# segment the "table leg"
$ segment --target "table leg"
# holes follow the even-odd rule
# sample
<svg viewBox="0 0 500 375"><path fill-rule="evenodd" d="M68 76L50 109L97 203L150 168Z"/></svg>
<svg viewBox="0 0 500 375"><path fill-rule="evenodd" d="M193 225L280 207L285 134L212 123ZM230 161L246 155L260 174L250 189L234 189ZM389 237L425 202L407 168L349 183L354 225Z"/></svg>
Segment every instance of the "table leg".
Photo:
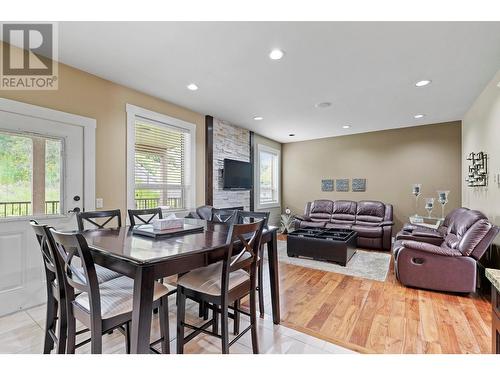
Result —
<svg viewBox="0 0 500 375"><path fill-rule="evenodd" d="M271 294L272 308L273 320L274 324L280 324L280 301L278 267L278 258L277 239L277 235L276 231L272 231L271 240L267 242L268 260L269 272L270 278Z"/></svg>
<svg viewBox="0 0 500 375"><path fill-rule="evenodd" d="M132 316L132 324L130 341L131 349L131 353L136 354L142 354L149 353L152 312L154 283L154 277L153 270L147 266L143 268L139 268L134 281L133 309Z"/></svg>

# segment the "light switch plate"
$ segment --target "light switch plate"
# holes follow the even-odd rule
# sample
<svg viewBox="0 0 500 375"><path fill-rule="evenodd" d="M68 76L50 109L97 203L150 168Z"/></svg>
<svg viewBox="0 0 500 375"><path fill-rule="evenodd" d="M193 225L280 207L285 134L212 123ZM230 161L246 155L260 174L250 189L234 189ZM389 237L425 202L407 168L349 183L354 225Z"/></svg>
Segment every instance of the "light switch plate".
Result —
<svg viewBox="0 0 500 375"><path fill-rule="evenodd" d="M96 198L96 208L103 208L103 198Z"/></svg>

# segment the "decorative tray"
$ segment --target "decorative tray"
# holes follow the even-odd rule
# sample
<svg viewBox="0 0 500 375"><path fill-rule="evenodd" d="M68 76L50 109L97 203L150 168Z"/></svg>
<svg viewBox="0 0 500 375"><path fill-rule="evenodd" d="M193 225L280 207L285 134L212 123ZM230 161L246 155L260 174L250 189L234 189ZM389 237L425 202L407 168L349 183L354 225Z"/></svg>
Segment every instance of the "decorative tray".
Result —
<svg viewBox="0 0 500 375"><path fill-rule="evenodd" d="M154 229L152 225L147 224L135 226L132 230L133 234L155 238L165 238L190 234L195 233L204 232L204 226L198 225L185 224L180 228L173 228L169 229L159 230Z"/></svg>

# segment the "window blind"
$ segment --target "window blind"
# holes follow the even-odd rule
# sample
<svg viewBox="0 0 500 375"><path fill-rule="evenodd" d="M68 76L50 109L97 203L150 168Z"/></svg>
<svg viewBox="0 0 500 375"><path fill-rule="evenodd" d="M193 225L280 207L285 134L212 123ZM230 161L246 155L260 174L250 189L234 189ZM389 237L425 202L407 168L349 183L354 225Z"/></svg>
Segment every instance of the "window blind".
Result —
<svg viewBox="0 0 500 375"><path fill-rule="evenodd" d="M186 140L188 136L183 130L157 123L140 117L136 117L135 124L135 204L137 209L150 208L161 206L174 210L185 208L186 174Z"/></svg>

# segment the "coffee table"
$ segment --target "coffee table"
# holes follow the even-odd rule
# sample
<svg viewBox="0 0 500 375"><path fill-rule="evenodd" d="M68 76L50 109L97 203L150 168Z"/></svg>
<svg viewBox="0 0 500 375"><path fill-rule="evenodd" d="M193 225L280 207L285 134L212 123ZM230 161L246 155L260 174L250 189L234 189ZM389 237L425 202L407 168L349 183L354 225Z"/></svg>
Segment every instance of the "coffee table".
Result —
<svg viewBox="0 0 500 375"><path fill-rule="evenodd" d="M335 262L345 266L355 253L357 246L357 232L347 229L338 229L330 228L328 229L299 229L292 232L287 235L287 252L288 256L293 257L303 256L317 260L323 260Z"/></svg>

